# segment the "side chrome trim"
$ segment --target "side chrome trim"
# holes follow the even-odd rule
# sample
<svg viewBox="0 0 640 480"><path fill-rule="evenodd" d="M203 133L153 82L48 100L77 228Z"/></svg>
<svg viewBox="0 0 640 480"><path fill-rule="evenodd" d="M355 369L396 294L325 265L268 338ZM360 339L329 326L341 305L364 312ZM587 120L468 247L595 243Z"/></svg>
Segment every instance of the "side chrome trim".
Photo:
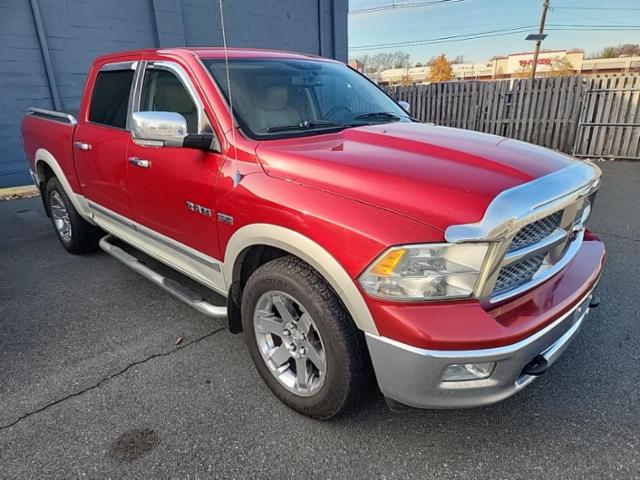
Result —
<svg viewBox="0 0 640 480"><path fill-rule="evenodd" d="M88 202L91 209L98 212L103 215L108 217L117 222L142 234L167 247L175 250L181 254L201 263L221 273L221 263L211 257L206 256L176 241L162 235L146 227L119 215L89 200Z"/></svg>
<svg viewBox="0 0 640 480"><path fill-rule="evenodd" d="M111 243L111 235L107 235L100 240L99 244L102 250L109 254L130 268L166 291L176 298L190 306L196 310L212 318L224 318L227 314L227 308L224 306L218 306L211 304L195 293L190 291L177 282L165 277L142 263L134 256Z"/></svg>
<svg viewBox="0 0 640 480"><path fill-rule="evenodd" d="M135 222L104 207L89 201L90 218L99 226L115 237L133 246L137 249L224 296L228 295L228 289L223 276L221 262L194 249Z"/></svg>
<svg viewBox="0 0 640 480"><path fill-rule="evenodd" d="M29 107L27 111L28 115L36 116L44 119L66 123L73 126L77 125L78 121L74 116L68 113L61 112L33 107Z"/></svg>
<svg viewBox="0 0 640 480"><path fill-rule="evenodd" d="M518 230L525 225L535 221L555 211L560 210L573 203L580 198L587 196L597 189L602 171L592 163L577 162L573 164L527 183L506 190L495 197L488 207L482 219L478 223L448 226L445 233L446 240L451 243L501 240Z"/></svg>

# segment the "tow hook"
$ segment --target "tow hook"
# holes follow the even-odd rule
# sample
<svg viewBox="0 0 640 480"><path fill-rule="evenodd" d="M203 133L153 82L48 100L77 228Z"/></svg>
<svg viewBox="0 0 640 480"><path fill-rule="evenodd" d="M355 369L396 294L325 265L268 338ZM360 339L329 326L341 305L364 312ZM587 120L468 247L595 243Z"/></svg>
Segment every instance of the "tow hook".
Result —
<svg viewBox="0 0 640 480"><path fill-rule="evenodd" d="M539 354L523 368L523 373L531 376L539 376L545 373L549 365L546 359L543 355Z"/></svg>
<svg viewBox="0 0 640 480"><path fill-rule="evenodd" d="M601 301L599 296L594 295L591 299L591 300L589 304L589 308L597 308L600 304Z"/></svg>

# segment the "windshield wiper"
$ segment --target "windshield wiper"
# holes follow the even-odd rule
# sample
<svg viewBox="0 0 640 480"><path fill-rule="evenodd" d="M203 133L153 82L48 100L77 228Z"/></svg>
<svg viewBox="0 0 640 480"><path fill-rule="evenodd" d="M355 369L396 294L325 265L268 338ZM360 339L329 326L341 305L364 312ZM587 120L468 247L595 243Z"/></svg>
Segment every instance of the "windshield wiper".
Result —
<svg viewBox="0 0 640 480"><path fill-rule="evenodd" d="M275 126L267 128L268 133L282 132L287 131L300 130L319 129L326 128L345 127L345 125L343 124L322 120L309 120L295 124Z"/></svg>
<svg viewBox="0 0 640 480"><path fill-rule="evenodd" d="M354 118L354 120L381 119L387 120L398 121L402 119L402 116L391 112L386 112L383 111L379 112L370 112L357 115Z"/></svg>

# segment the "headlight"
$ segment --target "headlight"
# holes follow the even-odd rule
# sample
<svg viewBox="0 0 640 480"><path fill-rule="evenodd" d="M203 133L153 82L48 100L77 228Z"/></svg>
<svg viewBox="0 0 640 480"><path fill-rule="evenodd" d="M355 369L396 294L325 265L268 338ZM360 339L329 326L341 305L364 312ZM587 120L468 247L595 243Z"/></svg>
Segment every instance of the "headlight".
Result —
<svg viewBox="0 0 640 480"><path fill-rule="evenodd" d="M364 290L370 295L391 300L433 300L471 297L488 249L488 244L425 244L394 247L386 251L372 263L368 269L360 276L359 281Z"/></svg>

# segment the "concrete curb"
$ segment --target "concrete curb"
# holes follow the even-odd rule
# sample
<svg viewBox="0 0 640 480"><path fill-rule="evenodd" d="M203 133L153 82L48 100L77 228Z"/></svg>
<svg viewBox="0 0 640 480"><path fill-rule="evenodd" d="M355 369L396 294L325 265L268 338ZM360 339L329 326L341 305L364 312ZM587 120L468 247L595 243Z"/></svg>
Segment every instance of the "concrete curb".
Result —
<svg viewBox="0 0 640 480"><path fill-rule="evenodd" d="M39 190L33 185L26 185L28 186L23 186L7 188L0 189L0 201L5 200L10 200L20 198L26 198L36 196L39 194Z"/></svg>

